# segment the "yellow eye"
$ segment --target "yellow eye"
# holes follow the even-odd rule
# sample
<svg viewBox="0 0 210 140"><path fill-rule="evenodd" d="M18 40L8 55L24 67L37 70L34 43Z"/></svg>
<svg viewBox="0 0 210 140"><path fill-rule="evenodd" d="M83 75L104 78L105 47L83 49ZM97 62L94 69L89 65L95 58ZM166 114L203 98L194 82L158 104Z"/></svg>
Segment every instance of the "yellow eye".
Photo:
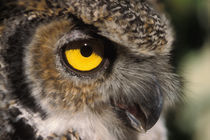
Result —
<svg viewBox="0 0 210 140"><path fill-rule="evenodd" d="M67 62L70 66L76 70L85 72L86 71L90 71L97 68L102 62L103 61L104 49L103 45L100 41L96 40L86 40L82 41L78 41L72 42L65 48L64 54Z"/></svg>

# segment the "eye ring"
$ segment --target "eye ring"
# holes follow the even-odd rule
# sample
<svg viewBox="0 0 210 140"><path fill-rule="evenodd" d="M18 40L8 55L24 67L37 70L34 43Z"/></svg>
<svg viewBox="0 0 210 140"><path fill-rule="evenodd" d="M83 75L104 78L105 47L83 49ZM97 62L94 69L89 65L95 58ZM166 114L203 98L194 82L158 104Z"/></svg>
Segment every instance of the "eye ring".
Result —
<svg viewBox="0 0 210 140"><path fill-rule="evenodd" d="M107 68L109 64L109 62L107 58L105 56L104 44L102 40L96 39L87 39L85 40L81 40L69 42L69 43L64 45L61 49L60 54L62 58L62 61L65 67L72 72L73 72L85 75L86 74L91 74L99 71L103 68ZM82 65L86 62L91 66L90 67L86 69L77 69L79 68L83 68L78 66L78 65ZM91 63L88 60L95 61ZM83 64L79 64L76 62L80 62ZM93 67L90 65L95 65L94 67ZM94 58L98 60L93 60ZM85 62L83 62L81 61L85 61ZM77 64L77 66L74 65ZM68 58L67 56L68 54Z"/></svg>

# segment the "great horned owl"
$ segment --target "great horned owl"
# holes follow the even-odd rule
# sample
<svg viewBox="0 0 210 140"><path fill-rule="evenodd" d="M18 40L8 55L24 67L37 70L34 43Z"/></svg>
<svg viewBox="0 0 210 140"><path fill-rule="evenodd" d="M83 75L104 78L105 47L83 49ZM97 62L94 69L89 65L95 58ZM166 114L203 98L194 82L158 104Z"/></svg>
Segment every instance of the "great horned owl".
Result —
<svg viewBox="0 0 210 140"><path fill-rule="evenodd" d="M167 20L155 7L153 3L145 0L3 0L0 5L0 118L0 139L28 140L43 139L59 139L104 140L166 140L166 131L161 113L167 104L174 101L179 95L180 85L178 76L174 74L171 66L169 62L172 39L172 33Z"/></svg>

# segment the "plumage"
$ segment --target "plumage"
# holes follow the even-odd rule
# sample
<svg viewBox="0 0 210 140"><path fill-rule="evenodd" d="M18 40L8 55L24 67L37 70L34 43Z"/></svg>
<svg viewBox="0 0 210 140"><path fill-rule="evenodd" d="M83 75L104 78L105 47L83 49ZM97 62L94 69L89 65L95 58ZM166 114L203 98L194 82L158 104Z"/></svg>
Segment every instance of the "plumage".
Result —
<svg viewBox="0 0 210 140"><path fill-rule="evenodd" d="M162 13L157 10L153 4L148 1L137 0L37 0L5 0L1 2L0 11L0 98L0 121L5 122L0 125L0 139L16 139L20 140L31 139L52 139L111 140L165 140L167 136L164 120L161 114L162 110L175 101L180 95L180 83L179 78L173 71L173 67L169 64L171 46L173 39L173 35L168 21Z"/></svg>

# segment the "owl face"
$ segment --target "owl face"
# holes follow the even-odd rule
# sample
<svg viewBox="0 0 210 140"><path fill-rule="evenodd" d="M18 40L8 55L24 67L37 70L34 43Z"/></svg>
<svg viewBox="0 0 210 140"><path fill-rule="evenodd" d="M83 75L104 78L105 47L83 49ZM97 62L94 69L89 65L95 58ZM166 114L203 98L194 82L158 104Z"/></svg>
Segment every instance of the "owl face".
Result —
<svg viewBox="0 0 210 140"><path fill-rule="evenodd" d="M169 65L170 37L167 23L162 16L152 9L147 2L141 2L137 0L131 1L119 1L113 2L103 1L65 1L57 2L44 3L46 12L30 4L25 7L30 11L25 17L21 15L16 19L8 19L8 23L3 32L1 43L5 48L4 59L8 64L9 75L12 91L22 102L37 111L41 110L45 113L46 117L61 114L69 115L82 113L88 116L92 115L99 119L105 128L113 130L119 128L118 133L126 133L135 130L142 132L151 128L158 120L164 104L174 97L178 91L179 81ZM24 3L18 2L18 6L25 6Z"/></svg>
<svg viewBox="0 0 210 140"><path fill-rule="evenodd" d="M149 104L149 106L152 106L159 111L151 116L155 118L155 122L158 118L162 107L162 94L159 86L156 86L157 78L149 72L148 77L144 76L143 67L140 65L147 65L147 60L140 59L146 57L135 55L129 50L110 41L103 37L98 35L89 29L82 30L86 25L76 25L72 20L57 20L45 25L41 25L36 31L33 41L31 42L26 50L26 55L24 59L27 79L31 87L33 96L36 97L40 105L47 110L74 111L83 110L85 105L97 112L102 110L99 108L108 107L114 111L117 111L127 113L128 117L134 117L128 119L137 119L133 121L147 118L136 118L133 115L140 117L138 113L147 113L141 111L139 102L144 102L148 98L150 102L157 101L157 103ZM148 129L152 126L144 126ZM149 92L148 95L142 91ZM149 71L153 72L152 67ZM147 81L144 86L142 84Z"/></svg>

